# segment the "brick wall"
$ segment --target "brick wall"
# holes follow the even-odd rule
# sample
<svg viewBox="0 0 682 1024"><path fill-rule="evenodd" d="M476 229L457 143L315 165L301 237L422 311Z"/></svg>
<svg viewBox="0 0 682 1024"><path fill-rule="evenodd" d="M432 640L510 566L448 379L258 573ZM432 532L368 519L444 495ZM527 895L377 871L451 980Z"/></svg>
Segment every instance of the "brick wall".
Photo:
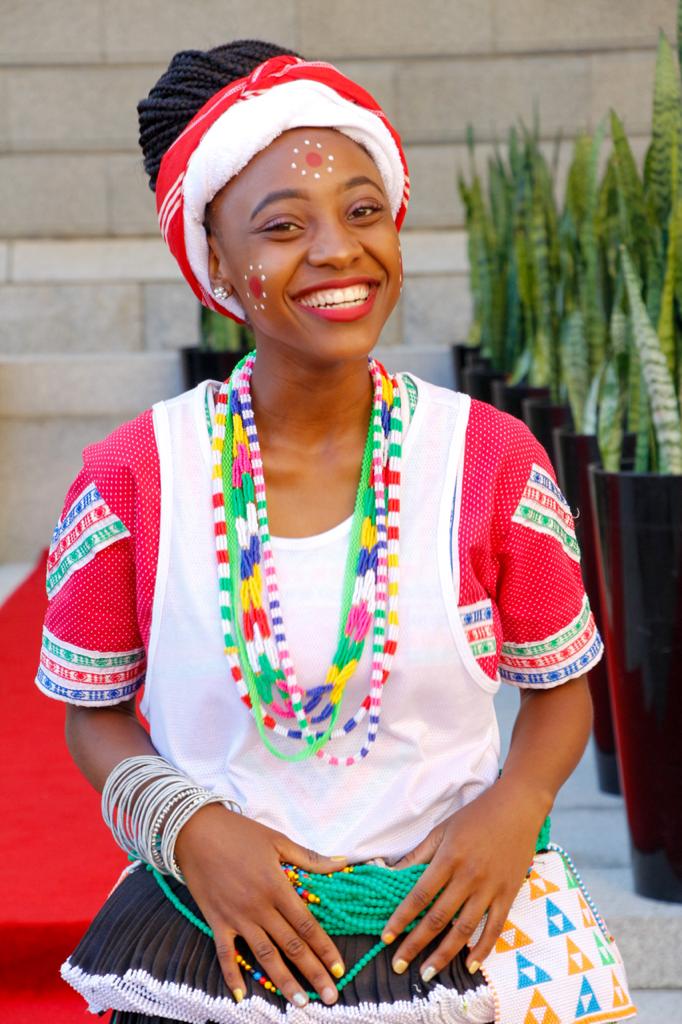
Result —
<svg viewBox="0 0 682 1024"><path fill-rule="evenodd" d="M141 408L181 388L176 349L197 339L197 306L158 237L152 195L147 188L136 143L136 106L178 48L210 46L230 38L257 36L287 45L310 57L330 59L375 94L399 128L406 145L414 188L404 236L406 279L402 304L388 325L384 342L393 357L442 379L448 365L441 348L465 334L470 310L462 210L456 193L456 172L466 162L465 125L475 124L482 159L518 116L530 121L536 103L548 148L561 133L560 168L566 169L574 132L595 126L612 104L620 113L640 155L647 142L658 27L674 36L676 0L419 0L348 0L333 4L312 0L37 0L0 0L0 494L0 562L31 557L48 534L66 485L78 466L80 447ZM108 381L104 389L93 383L99 371ZM31 501L38 487L42 502Z"/></svg>

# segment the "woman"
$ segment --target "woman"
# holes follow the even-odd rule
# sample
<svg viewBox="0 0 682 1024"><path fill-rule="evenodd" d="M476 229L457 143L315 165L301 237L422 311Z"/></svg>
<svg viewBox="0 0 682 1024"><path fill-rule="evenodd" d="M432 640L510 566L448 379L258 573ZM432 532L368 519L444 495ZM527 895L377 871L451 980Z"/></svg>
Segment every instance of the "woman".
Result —
<svg viewBox="0 0 682 1024"><path fill-rule="evenodd" d="M72 756L103 797L104 813L121 845L143 861L118 886L63 971L96 1010L114 1008L116 1022L274 1020L291 1013L345 1020L602 1021L633 1016L620 957L567 860L548 847L544 823L558 789L578 762L590 730L590 707L584 672L601 656L601 645L582 586L573 524L544 452L520 423L478 403L404 375L393 378L368 357L399 297L402 280L399 235L410 187L400 140L372 97L327 64L307 63L267 44L243 41L204 53L180 53L140 107L141 140L164 236L190 285L204 303L253 327L257 352L222 387L210 383L157 407L87 450L56 530L48 570L49 606L38 686L67 702L67 739ZM500 678L521 687L521 706L502 776L493 700ZM137 719L133 698L143 681L150 736Z"/></svg>

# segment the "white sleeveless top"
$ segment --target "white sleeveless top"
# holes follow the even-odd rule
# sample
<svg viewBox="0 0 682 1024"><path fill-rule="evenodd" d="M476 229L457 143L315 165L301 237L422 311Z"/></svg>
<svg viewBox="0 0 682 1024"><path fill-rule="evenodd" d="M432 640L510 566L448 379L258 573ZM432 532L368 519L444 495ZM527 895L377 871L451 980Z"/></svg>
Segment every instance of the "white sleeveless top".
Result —
<svg viewBox="0 0 682 1024"><path fill-rule="evenodd" d="M213 528L210 443L205 414L206 384L153 408L161 476L161 530L145 693L142 708L150 723L152 740L159 753L204 786L235 799L251 817L326 855L345 855L355 862L383 856L389 862L411 850L433 827L493 783L498 772L499 736L492 700L499 684L470 671L466 640L457 610L457 553L450 544L454 502L461 472L469 399L415 379L419 399L404 440L401 497L399 637L392 670L385 687L381 723L369 756L351 767L332 767L316 758L294 763L278 759L264 747L250 712L240 700L224 657ZM309 688L323 681L337 641L345 565L351 525L350 519L321 534L300 539L272 538L288 642L301 684ZM355 711L368 690L371 646L368 642L357 670L345 693L339 724ZM357 752L364 739L364 722L344 738L331 741L331 749L342 756ZM299 749L293 741L272 737L285 751Z"/></svg>

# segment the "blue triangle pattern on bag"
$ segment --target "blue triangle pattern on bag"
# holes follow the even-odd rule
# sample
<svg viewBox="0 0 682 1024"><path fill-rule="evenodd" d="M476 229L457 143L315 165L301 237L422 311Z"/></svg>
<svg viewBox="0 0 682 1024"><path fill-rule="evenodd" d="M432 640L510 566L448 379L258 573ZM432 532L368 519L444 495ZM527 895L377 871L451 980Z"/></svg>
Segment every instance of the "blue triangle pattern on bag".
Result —
<svg viewBox="0 0 682 1024"><path fill-rule="evenodd" d="M548 934L550 938L562 935L575 929L574 925L561 909L557 907L555 903L549 899L546 900L546 909L548 928Z"/></svg>
<svg viewBox="0 0 682 1024"><path fill-rule="evenodd" d="M593 990L587 978L583 976L581 989L576 1010L576 1019L591 1013L599 1012L601 1008L597 1000Z"/></svg>
<svg viewBox="0 0 682 1024"><path fill-rule="evenodd" d="M518 989L522 989L531 986L535 986L541 983L553 980L550 975L540 967L531 961L517 950L516 957L518 976Z"/></svg>

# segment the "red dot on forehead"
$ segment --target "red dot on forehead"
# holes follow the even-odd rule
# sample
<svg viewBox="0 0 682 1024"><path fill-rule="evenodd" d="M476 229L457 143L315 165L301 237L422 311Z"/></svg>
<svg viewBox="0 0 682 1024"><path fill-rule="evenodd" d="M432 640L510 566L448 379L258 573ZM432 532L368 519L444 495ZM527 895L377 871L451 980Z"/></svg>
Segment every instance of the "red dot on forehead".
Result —
<svg viewBox="0 0 682 1024"><path fill-rule="evenodd" d="M250 291L256 298L260 298L263 292L263 290L261 282L257 276L254 275L250 277L248 284Z"/></svg>
<svg viewBox="0 0 682 1024"><path fill-rule="evenodd" d="M317 153L313 151L307 153L305 158L308 165L316 167L321 165L322 161L321 156Z"/></svg>

